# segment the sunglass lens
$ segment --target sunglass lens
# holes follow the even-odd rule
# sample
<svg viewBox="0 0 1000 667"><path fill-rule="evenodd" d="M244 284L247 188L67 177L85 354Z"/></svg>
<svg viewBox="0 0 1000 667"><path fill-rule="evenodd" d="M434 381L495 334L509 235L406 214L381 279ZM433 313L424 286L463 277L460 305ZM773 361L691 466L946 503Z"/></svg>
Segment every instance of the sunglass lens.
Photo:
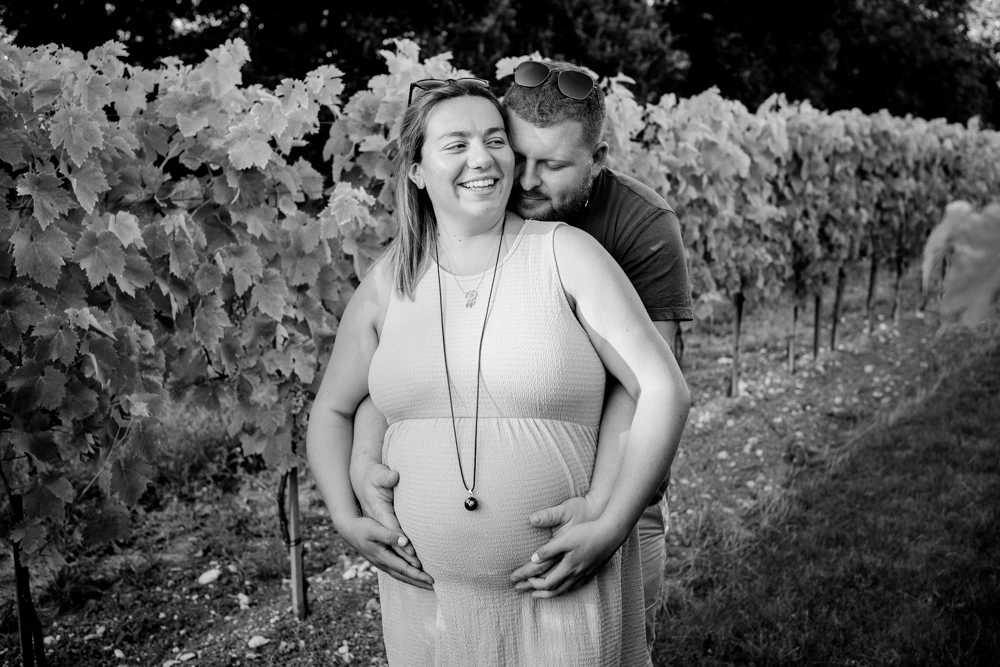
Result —
<svg viewBox="0 0 1000 667"><path fill-rule="evenodd" d="M525 87L535 87L541 84L547 77L550 71L548 66L543 63L535 61L527 61L518 65L514 73L515 83Z"/></svg>
<svg viewBox="0 0 1000 667"><path fill-rule="evenodd" d="M412 104L412 102L418 99L424 92L442 87L448 84L446 81L438 79L425 79L411 83L408 104Z"/></svg>
<svg viewBox="0 0 1000 667"><path fill-rule="evenodd" d="M559 74L558 84L560 91L568 97L578 100L582 100L586 98L594 88L594 82L591 77L581 72L569 71L564 71Z"/></svg>

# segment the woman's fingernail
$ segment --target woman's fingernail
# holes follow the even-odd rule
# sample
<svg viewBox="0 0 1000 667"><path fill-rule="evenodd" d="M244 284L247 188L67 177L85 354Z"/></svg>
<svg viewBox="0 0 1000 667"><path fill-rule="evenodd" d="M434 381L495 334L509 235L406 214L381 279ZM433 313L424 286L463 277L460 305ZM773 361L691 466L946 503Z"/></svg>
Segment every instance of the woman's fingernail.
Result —
<svg viewBox="0 0 1000 667"><path fill-rule="evenodd" d="M406 537L404 536L400 536L397 541L398 546L403 547L407 545L408 541Z"/></svg>
<svg viewBox="0 0 1000 667"><path fill-rule="evenodd" d="M533 563L539 563L540 559L537 553L533 553L530 559Z"/></svg>

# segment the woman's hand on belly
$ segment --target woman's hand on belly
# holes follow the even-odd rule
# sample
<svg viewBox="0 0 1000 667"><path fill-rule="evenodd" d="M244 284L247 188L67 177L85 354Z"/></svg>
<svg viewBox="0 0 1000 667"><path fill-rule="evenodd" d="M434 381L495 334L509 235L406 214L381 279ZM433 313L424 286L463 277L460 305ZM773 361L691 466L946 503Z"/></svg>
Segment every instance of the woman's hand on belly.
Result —
<svg viewBox="0 0 1000 667"><path fill-rule="evenodd" d="M573 497L557 506L537 512L530 517L532 524L540 527L554 529L554 537L532 555L530 561L513 572L510 577L516 591L531 592L535 598L550 598L572 591L587 583L600 571L621 545L620 541L608 530L597 523L601 511L585 497Z"/></svg>
<svg viewBox="0 0 1000 667"><path fill-rule="evenodd" d="M414 556L410 556L401 549L409 543L407 539L402 533L387 528L370 518L358 516L339 518L334 523L339 534L366 559L383 572L404 583L428 590L433 590L433 578L420 569L420 564ZM413 563L401 557L401 553L414 561Z"/></svg>

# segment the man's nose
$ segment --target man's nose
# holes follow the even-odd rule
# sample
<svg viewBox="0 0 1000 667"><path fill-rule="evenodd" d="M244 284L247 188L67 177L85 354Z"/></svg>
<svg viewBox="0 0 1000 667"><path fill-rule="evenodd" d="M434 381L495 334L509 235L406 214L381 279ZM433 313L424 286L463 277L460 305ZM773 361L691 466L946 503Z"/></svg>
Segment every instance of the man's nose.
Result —
<svg viewBox="0 0 1000 667"><path fill-rule="evenodd" d="M541 181L537 174L537 169L535 165L526 162L521 165L519 176L519 184L522 190L529 191L539 186Z"/></svg>

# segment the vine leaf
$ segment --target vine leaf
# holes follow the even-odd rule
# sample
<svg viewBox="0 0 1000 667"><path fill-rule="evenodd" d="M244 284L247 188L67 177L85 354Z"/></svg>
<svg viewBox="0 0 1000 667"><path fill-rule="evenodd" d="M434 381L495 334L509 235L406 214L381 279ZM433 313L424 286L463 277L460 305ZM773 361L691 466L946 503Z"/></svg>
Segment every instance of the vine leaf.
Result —
<svg viewBox="0 0 1000 667"><path fill-rule="evenodd" d="M260 454L269 468L279 470L291 464L294 459L291 453L291 434L288 428L282 428L272 435L266 435L260 432L241 435L242 452L248 456L255 454Z"/></svg>
<svg viewBox="0 0 1000 667"><path fill-rule="evenodd" d="M228 40L222 45L210 51L209 56L204 63L197 68L196 76L199 75L210 83L216 95L223 95L242 83L241 66L250 61L249 51L244 40L237 38L233 40Z"/></svg>
<svg viewBox="0 0 1000 667"><path fill-rule="evenodd" d="M69 308L65 310L65 314L70 324L85 330L91 330L96 331L110 338L115 338L105 317L100 320L94 314L89 307L79 308L80 309Z"/></svg>
<svg viewBox="0 0 1000 667"><path fill-rule="evenodd" d="M146 93L148 89L144 82L143 77L135 75L137 69L129 68L131 76L113 79L111 83L111 96L116 112L122 117L132 116L137 110L146 108Z"/></svg>
<svg viewBox="0 0 1000 667"><path fill-rule="evenodd" d="M237 295L242 296L253 283L255 278L263 277L263 263L256 249L250 245L230 245L223 249L222 253L223 263L233 276Z"/></svg>
<svg viewBox="0 0 1000 667"><path fill-rule="evenodd" d="M38 484L24 495L24 507L26 516L41 518L48 518L60 522L65 518L65 502L47 486L43 484ZM72 498L72 491L70 487L70 495Z"/></svg>
<svg viewBox="0 0 1000 667"><path fill-rule="evenodd" d="M115 234L120 240L122 245L126 247L133 244L140 249L145 248L145 243L142 237L138 222L138 218L133 214L126 211L122 211L111 216L108 225L109 231Z"/></svg>
<svg viewBox="0 0 1000 667"><path fill-rule="evenodd" d="M194 278L196 287L201 294L209 294L214 292L222 286L222 272L218 265L211 263L204 263L197 270Z"/></svg>
<svg viewBox="0 0 1000 667"><path fill-rule="evenodd" d="M78 200L83 209L89 214L93 212L100 195L111 189L104 172L98 160L92 158L86 160L82 165L70 172L69 179Z"/></svg>
<svg viewBox="0 0 1000 667"><path fill-rule="evenodd" d="M119 497L126 506L133 505L138 501L152 477L154 471L152 466L137 456L125 456L113 462L111 474L110 485L111 492Z"/></svg>
<svg viewBox="0 0 1000 667"><path fill-rule="evenodd" d="M60 361L64 366L68 366L76 358L79 341L77 334L72 328L64 325L64 320L56 315L50 315L41 323L35 327L33 334L37 338L36 347L36 358L40 361Z"/></svg>
<svg viewBox="0 0 1000 667"><path fill-rule="evenodd" d="M87 544L98 544L125 537L129 531L129 514L127 508L121 504L110 500L88 517L83 533L83 538Z"/></svg>
<svg viewBox="0 0 1000 667"><path fill-rule="evenodd" d="M69 421L77 421L82 420L94 414L98 407L98 393L81 382L71 382L67 388L67 393L60 410L60 418Z"/></svg>
<svg viewBox="0 0 1000 667"><path fill-rule="evenodd" d="M108 78L90 69L79 72L74 88L74 95L79 97L80 102L88 111L96 111L111 101L112 97L110 82Z"/></svg>
<svg viewBox="0 0 1000 667"><path fill-rule="evenodd" d="M223 336L226 328L232 325L224 309L221 298L215 294L211 294L200 301L194 316L194 333L198 342L207 348L214 349Z"/></svg>
<svg viewBox="0 0 1000 667"><path fill-rule="evenodd" d="M20 548L27 554L34 554L44 545L48 530L45 525L39 522L32 515L27 515L26 520L18 524L11 532L11 539L19 544Z"/></svg>
<svg viewBox="0 0 1000 667"><path fill-rule="evenodd" d="M125 253L119 239L113 233L104 231L97 234L94 230L86 230L77 245L73 258L84 270L92 286L97 286L106 281L110 274L120 281L125 268Z"/></svg>
<svg viewBox="0 0 1000 667"><path fill-rule="evenodd" d="M268 143L245 132L240 132L233 139L233 145L229 148L228 153L231 163L236 169L245 170L254 167L265 168L273 154L273 150Z"/></svg>
<svg viewBox="0 0 1000 667"><path fill-rule="evenodd" d="M133 247L129 247L125 257L125 267L120 276L117 276L116 281L120 288L127 294L133 298L136 294L136 290L152 283L155 279L155 275L144 257Z"/></svg>
<svg viewBox="0 0 1000 667"><path fill-rule="evenodd" d="M0 132L0 159L15 168L21 167L25 164L24 153L24 139L11 129L5 129Z"/></svg>
<svg viewBox="0 0 1000 667"><path fill-rule="evenodd" d="M53 367L44 365L38 362L27 362L8 377L8 386L26 397L30 408L41 408L53 410L59 407L65 395L67 378L63 372Z"/></svg>
<svg viewBox="0 0 1000 667"><path fill-rule="evenodd" d="M57 227L50 226L34 234L27 225L17 230L11 237L14 258L18 273L29 277L46 287L55 288L58 284L65 258L71 256L73 249L67 235Z"/></svg>
<svg viewBox="0 0 1000 667"><path fill-rule="evenodd" d="M17 350L20 345L22 336L31 327L41 322L45 314L44 310L38 302L34 292L24 287L16 286L0 290L0 345L9 350Z"/></svg>
<svg viewBox="0 0 1000 667"><path fill-rule="evenodd" d="M75 496L75 492L73 488L72 484L66 476L59 474L45 474L40 476L42 484L56 497L65 503L72 502Z"/></svg>
<svg viewBox="0 0 1000 667"><path fill-rule="evenodd" d="M104 148L104 137L99 124L86 109L78 107L65 107L56 112L52 118L52 125L50 136L53 147L57 149L64 146L74 164L81 166L93 150Z"/></svg>
<svg viewBox="0 0 1000 667"><path fill-rule="evenodd" d="M262 312L278 322L282 320L290 296L287 284L279 272L273 269L267 269L260 283L252 289L250 304L252 308L259 308Z"/></svg>
<svg viewBox="0 0 1000 667"><path fill-rule="evenodd" d="M52 438L50 432L35 432L29 433L16 427L6 433L17 451L30 455L43 470L47 468L47 464L58 461L60 454L58 447Z"/></svg>
<svg viewBox="0 0 1000 667"><path fill-rule="evenodd" d="M69 211L73 206L73 201L68 192L63 189L61 181L56 175L45 173L27 173L18 180L17 189L18 194L31 197L33 205L33 215L43 229Z"/></svg>

